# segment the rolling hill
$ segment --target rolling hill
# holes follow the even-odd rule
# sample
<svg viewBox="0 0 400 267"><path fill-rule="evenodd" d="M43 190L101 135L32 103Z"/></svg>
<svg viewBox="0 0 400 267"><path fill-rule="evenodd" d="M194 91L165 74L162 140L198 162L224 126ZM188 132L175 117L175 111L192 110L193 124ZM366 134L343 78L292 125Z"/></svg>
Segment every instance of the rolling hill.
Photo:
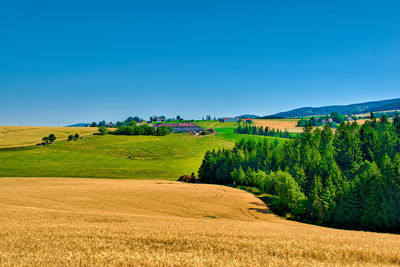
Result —
<svg viewBox="0 0 400 267"><path fill-rule="evenodd" d="M189 134L171 134L167 136L140 136L92 135L89 131L83 139L66 142L67 134L76 129L63 127L51 128L47 127L21 128L0 127L0 177L69 177L102 178L159 179L177 179L180 175L196 173L207 150L223 148L232 148L235 141L244 138L256 139L270 137L233 134L228 122L228 128L217 128L222 134L202 136L197 137ZM56 143L46 146L25 146L41 140L42 136L46 136L53 132L57 137ZM89 127L77 129L96 131L98 129Z"/></svg>
<svg viewBox="0 0 400 267"><path fill-rule="evenodd" d="M284 118L301 117L305 116L318 115L328 115L332 113L332 112L336 112L342 115L347 114L355 114L373 112L392 110L400 109L400 98L395 99L385 100L346 105L338 105L319 107L306 107L295 109L289 111L277 113L272 115L264 116L263 118L275 117Z"/></svg>
<svg viewBox="0 0 400 267"><path fill-rule="evenodd" d="M58 141L51 145L36 147L0 149L0 177L8 176L55 177L97 177L148 179L175 179L184 174L196 173L207 150L233 146L233 142L224 139L217 135L201 137L183 134L172 134L167 136L122 136L108 135L104 136L92 135L76 141Z"/></svg>

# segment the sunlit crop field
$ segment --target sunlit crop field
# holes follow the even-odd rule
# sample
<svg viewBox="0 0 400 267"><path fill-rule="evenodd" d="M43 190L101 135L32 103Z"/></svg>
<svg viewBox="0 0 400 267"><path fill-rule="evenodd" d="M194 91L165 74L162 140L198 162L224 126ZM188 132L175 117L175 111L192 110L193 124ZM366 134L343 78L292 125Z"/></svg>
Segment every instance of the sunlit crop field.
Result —
<svg viewBox="0 0 400 267"><path fill-rule="evenodd" d="M303 265L308 266L337 265L400 265L400 235L337 230L288 221L271 214L266 206L251 194L240 190L216 185L188 184L168 181L44 178L0 178L0 265L44 266L49 265L113 265L180 266L230 266Z"/></svg>
<svg viewBox="0 0 400 267"><path fill-rule="evenodd" d="M302 127L296 127L298 120L299 119L255 119L254 122L256 126L269 127L270 129L281 130L281 131L288 130L288 132L297 133L301 133L302 131Z"/></svg>
<svg viewBox="0 0 400 267"><path fill-rule="evenodd" d="M90 135L98 131L97 127L93 128L89 127L29 127L21 126L23 127L9 126L0 126L0 148L5 147L13 147L34 145L42 142L42 138L52 133L57 137L57 141L62 140L66 140L69 135L73 135L77 133L82 136Z"/></svg>

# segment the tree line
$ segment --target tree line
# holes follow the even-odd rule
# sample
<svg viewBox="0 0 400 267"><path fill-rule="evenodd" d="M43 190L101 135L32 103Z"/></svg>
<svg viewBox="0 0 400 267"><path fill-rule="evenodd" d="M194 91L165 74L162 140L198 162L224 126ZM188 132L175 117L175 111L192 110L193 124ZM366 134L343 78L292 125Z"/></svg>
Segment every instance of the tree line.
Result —
<svg viewBox="0 0 400 267"><path fill-rule="evenodd" d="M124 126L128 126L133 122L138 123L143 122L143 119L137 116L131 117L133 116L129 116L125 121L117 121L116 123L110 122L108 123L104 120L98 122L92 122L90 125L90 127L104 127L108 128L115 127ZM85 125L86 128L89 125Z"/></svg>
<svg viewBox="0 0 400 267"><path fill-rule="evenodd" d="M136 125L135 123L131 123L130 125L126 126L120 126L114 131L110 131L105 127L99 127L99 133L100 135L104 135L108 133L116 135L147 135L160 136L164 136L170 134L171 130L172 129L164 126L158 127L151 127L147 124Z"/></svg>
<svg viewBox="0 0 400 267"><path fill-rule="evenodd" d="M279 214L301 221L348 229L360 229L400 233L400 119L398 113L390 123L385 115L378 119L371 113L370 120L361 126L356 123L342 122L334 132L328 124L321 129L307 125L299 137L281 142L264 139L258 140L242 140L236 144L234 148L206 152L198 173L201 181L206 183L233 184L257 188L262 193L269 194L273 200L271 204L272 209Z"/></svg>
<svg viewBox="0 0 400 267"><path fill-rule="evenodd" d="M245 126L239 125L238 127L234 129L234 133L241 134L259 135L263 136L267 136L285 138L290 138L291 136L287 130L284 131L272 129L273 128L258 126L260 127L254 126Z"/></svg>

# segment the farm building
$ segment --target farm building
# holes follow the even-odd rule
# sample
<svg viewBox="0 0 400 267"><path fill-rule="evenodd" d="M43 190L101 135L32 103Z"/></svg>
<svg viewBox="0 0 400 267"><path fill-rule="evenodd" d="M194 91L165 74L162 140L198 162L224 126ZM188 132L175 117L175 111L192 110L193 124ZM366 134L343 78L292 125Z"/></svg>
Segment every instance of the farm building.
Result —
<svg viewBox="0 0 400 267"><path fill-rule="evenodd" d="M204 130L201 127L193 123L158 123L160 124L155 124L154 127L161 127L163 126L172 128L172 131L175 132L179 133L182 132L191 132L196 133L201 132Z"/></svg>
<svg viewBox="0 0 400 267"><path fill-rule="evenodd" d="M218 120L222 122L235 122L239 121L239 118L235 117L236 118L231 118L228 117L224 118L219 118Z"/></svg>

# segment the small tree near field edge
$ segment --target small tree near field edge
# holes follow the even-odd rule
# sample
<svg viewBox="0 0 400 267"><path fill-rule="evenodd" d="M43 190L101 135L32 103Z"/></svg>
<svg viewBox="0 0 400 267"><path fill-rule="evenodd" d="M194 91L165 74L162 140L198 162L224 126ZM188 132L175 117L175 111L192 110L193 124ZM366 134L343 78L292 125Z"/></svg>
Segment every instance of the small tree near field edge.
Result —
<svg viewBox="0 0 400 267"><path fill-rule="evenodd" d="M101 126L98 128L98 132L100 135L104 135L108 134L108 130L105 126Z"/></svg>
<svg viewBox="0 0 400 267"><path fill-rule="evenodd" d="M50 134L48 138L50 142L51 143L52 143L56 140L56 136L54 134Z"/></svg>

